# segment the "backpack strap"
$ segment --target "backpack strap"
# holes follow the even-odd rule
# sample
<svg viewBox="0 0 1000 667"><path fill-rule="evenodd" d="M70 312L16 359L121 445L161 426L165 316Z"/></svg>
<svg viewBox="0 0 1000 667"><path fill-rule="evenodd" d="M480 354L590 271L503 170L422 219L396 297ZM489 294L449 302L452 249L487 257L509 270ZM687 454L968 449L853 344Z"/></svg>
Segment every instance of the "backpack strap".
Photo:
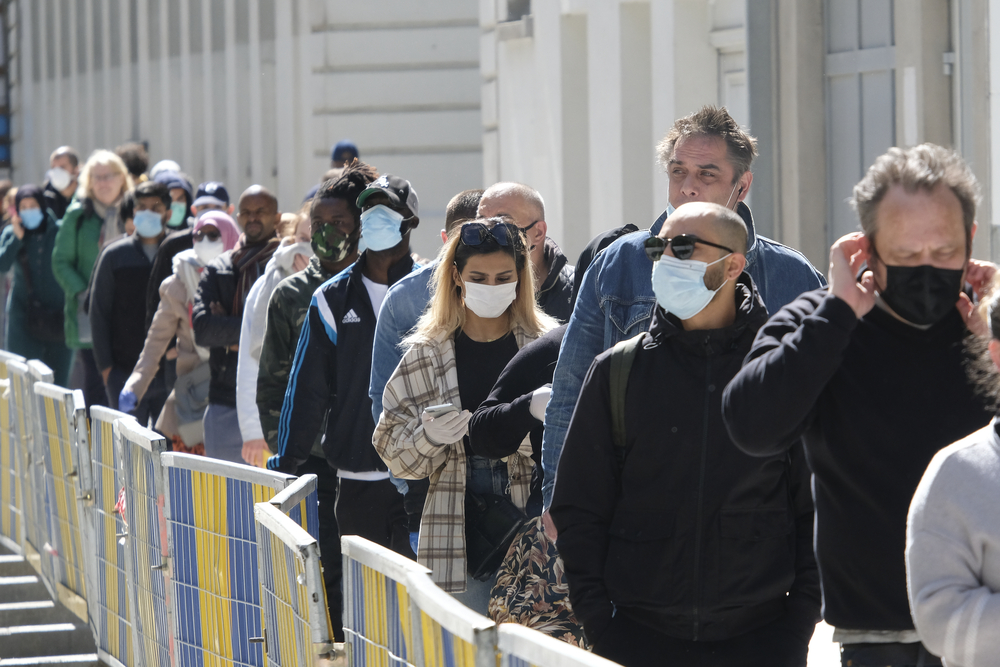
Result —
<svg viewBox="0 0 1000 667"><path fill-rule="evenodd" d="M610 384L610 402L613 438L619 474L623 470L627 453L626 441L625 411L627 386L632 366L645 334L640 334L632 338L618 343L613 347L611 355Z"/></svg>

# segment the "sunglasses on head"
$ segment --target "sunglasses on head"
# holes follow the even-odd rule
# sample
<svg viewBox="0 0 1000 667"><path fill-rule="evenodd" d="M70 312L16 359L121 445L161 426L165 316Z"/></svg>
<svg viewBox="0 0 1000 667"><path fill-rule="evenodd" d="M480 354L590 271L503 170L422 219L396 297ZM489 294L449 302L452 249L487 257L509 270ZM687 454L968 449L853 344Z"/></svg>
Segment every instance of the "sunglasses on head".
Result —
<svg viewBox="0 0 1000 667"><path fill-rule="evenodd" d="M728 247L703 240L692 234L682 234L665 240L657 236L651 236L645 240L644 245L647 256L654 262L659 261L664 252L665 248L669 245L673 254L677 259L684 260L690 259L694 253L696 244L701 244L725 250L729 253L735 252Z"/></svg>
<svg viewBox="0 0 1000 667"><path fill-rule="evenodd" d="M461 242L469 246L478 246L485 242L487 238L492 238L499 245L505 247L511 246L515 248L521 247L521 231L514 224L506 222L497 223L491 227L482 222L470 222L462 225L461 230Z"/></svg>
<svg viewBox="0 0 1000 667"><path fill-rule="evenodd" d="M208 241L213 242L217 241L220 237L220 233L214 229L204 229L193 233L193 239L196 243L207 239Z"/></svg>

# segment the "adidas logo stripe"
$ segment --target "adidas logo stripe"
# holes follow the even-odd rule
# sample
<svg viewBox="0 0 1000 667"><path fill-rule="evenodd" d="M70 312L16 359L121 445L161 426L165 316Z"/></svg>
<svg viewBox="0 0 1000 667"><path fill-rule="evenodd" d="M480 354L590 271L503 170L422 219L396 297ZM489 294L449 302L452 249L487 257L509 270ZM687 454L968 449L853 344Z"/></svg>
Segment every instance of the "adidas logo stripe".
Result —
<svg viewBox="0 0 1000 667"><path fill-rule="evenodd" d="M353 323L360 323L361 321L360 317L359 317L352 308L342 319L342 324Z"/></svg>

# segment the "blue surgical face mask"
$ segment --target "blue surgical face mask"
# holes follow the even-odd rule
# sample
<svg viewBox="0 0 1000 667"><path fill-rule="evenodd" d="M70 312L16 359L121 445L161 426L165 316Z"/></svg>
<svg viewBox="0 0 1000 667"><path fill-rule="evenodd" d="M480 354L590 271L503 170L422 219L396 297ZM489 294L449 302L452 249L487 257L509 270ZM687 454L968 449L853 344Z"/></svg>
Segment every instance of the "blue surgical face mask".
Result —
<svg viewBox="0 0 1000 667"><path fill-rule="evenodd" d="M682 320L690 319L702 311L711 301L722 285L717 290L711 290L706 287L704 279L708 266L726 258L729 254L711 263L694 260L680 260L665 253L660 260L654 263L652 275L652 286L658 304L666 311L673 314Z"/></svg>
<svg viewBox="0 0 1000 667"><path fill-rule="evenodd" d="M367 248L377 252L391 248L399 244L402 239L401 226L404 216L388 207L380 204L365 210L361 215L361 234Z"/></svg>
<svg viewBox="0 0 1000 667"><path fill-rule="evenodd" d="M187 205L183 202L173 202L171 205L171 217L168 223L169 226L175 228L182 226L185 222L187 217Z"/></svg>
<svg viewBox="0 0 1000 667"><path fill-rule="evenodd" d="M30 230L38 229L43 219L42 209L34 208L23 210L20 214L21 221L25 229Z"/></svg>
<svg viewBox="0 0 1000 667"><path fill-rule="evenodd" d="M162 215L150 210L139 211L134 214L133 223L138 234L144 238L154 238L160 235L163 230Z"/></svg>

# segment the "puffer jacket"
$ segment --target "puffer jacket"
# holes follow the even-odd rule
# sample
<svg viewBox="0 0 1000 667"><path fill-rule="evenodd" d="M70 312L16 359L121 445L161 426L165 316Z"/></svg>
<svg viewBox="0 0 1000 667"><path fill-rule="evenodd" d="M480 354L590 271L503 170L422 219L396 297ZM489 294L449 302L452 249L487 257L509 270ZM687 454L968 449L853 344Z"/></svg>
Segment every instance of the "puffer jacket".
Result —
<svg viewBox="0 0 1000 667"><path fill-rule="evenodd" d="M93 269L100 251L101 232L105 220L95 211L89 199L73 199L63 218L56 237L52 257L52 272L65 293L65 330L67 346L74 349L91 349L91 343L80 343L77 324L78 297L88 289Z"/></svg>

